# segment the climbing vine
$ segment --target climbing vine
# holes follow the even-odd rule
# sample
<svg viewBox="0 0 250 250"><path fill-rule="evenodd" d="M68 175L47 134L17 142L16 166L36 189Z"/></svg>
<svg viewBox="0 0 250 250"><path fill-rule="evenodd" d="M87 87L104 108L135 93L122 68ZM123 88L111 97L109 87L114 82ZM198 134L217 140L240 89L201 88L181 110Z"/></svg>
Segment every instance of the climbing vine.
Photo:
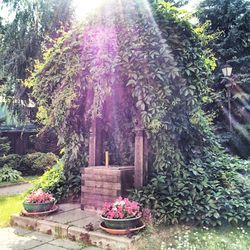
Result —
<svg viewBox="0 0 250 250"><path fill-rule="evenodd" d="M146 131L151 149L153 176L148 185L141 190L137 190L131 195L143 204L152 208L156 217L168 223L187 222L197 222L201 224L216 225L225 222L245 223L248 219L247 191L250 185L240 179L240 170L230 166L231 158L225 154L217 141L208 119L202 110L202 106L210 100L211 67L215 63L213 57L203 47L199 36L193 29L191 25L177 8L166 2L150 6L144 2L139 1L123 1L118 5L111 1L103 7L102 15L98 14L79 27L73 28L54 41L54 46L45 50L43 60L37 63L35 70L25 84L33 89L33 95L39 106L38 116L45 126L53 127L57 130L60 145L65 148L65 173L74 189L79 187L79 169L86 165L87 153L87 141L91 118L105 116L105 100L113 95L117 86L122 86L126 102L126 110L128 106L131 116L121 129L126 132L129 122L133 126L140 121ZM239 210L238 203L241 209L236 222L234 215ZM223 207L223 203L227 203L229 208Z"/></svg>

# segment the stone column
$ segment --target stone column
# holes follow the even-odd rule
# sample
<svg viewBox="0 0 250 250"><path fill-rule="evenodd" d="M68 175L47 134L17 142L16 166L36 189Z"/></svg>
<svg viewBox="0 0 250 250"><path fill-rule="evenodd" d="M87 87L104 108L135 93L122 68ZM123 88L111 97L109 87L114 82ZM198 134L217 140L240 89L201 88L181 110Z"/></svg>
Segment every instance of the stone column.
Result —
<svg viewBox="0 0 250 250"><path fill-rule="evenodd" d="M101 162L100 140L101 140L100 135L100 130L97 118L96 118L94 119L93 119L90 130L89 141L89 155L88 166L100 166Z"/></svg>
<svg viewBox="0 0 250 250"><path fill-rule="evenodd" d="M134 179L134 186L135 188L139 188L146 184L147 180L148 167L147 158L147 141L146 137L142 128L137 127L135 130L135 153L134 164L135 168Z"/></svg>

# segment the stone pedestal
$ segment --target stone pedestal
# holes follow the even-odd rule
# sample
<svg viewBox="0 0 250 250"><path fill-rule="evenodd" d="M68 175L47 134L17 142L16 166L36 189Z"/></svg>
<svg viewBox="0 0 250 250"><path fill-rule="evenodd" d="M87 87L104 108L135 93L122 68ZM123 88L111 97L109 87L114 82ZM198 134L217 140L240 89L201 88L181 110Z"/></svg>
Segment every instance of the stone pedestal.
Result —
<svg viewBox="0 0 250 250"><path fill-rule="evenodd" d="M134 184L134 166L112 166L108 167L102 166L90 166L81 170L82 175L81 198L81 209L101 209L105 201L106 202L113 202L118 196L126 197L128 193L128 189L132 189Z"/></svg>

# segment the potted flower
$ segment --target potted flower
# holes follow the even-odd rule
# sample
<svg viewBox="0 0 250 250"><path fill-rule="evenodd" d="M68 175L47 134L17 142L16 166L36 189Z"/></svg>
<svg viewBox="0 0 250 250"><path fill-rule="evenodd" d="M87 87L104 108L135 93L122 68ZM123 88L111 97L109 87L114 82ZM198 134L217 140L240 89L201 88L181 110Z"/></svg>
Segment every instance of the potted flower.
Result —
<svg viewBox="0 0 250 250"><path fill-rule="evenodd" d="M37 189L39 190L34 191L26 197L24 202L23 203L24 209L29 213L39 212L43 212L48 211L52 209L55 203L55 199L51 193L45 192L41 189Z"/></svg>
<svg viewBox="0 0 250 250"><path fill-rule="evenodd" d="M138 203L134 201L130 201L129 199L120 197L113 203L106 203L104 204L101 217L104 222L106 227L112 229L127 229L136 228L140 223L141 214L140 207Z"/></svg>

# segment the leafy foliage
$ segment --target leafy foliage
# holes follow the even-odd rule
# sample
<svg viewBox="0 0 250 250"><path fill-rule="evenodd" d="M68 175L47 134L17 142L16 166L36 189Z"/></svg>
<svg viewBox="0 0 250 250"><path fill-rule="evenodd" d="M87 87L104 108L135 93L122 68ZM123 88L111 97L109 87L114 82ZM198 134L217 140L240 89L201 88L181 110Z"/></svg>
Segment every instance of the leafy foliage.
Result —
<svg viewBox="0 0 250 250"><path fill-rule="evenodd" d="M16 170L14 170L6 165L4 165L0 170L0 183L3 182L12 182L19 181L17 180L21 179L21 177L20 172Z"/></svg>
<svg viewBox="0 0 250 250"><path fill-rule="evenodd" d="M20 168L20 164L22 156L21 155L13 154L8 154L8 155L0 157L0 167L3 167L4 165L8 165L7 166L19 171L23 173L22 169Z"/></svg>
<svg viewBox="0 0 250 250"><path fill-rule="evenodd" d="M250 147L250 140L249 119L250 111L249 107L250 99L250 90L249 86L250 72L250 56L249 52L250 48L250 43L249 39L250 33L249 21L250 23L249 1L243 0L205 0L200 3L197 13L197 17L202 25L207 24L205 30L206 34L213 37L207 45L215 54L218 59L218 67L214 70L215 81L214 88L217 93L217 100L211 107L218 112L217 123L222 129L218 132L224 132L228 130L228 118L224 117L227 115L227 99L225 93L225 85L229 83L227 79L222 81L221 74L221 68L227 61L233 68L233 76L229 82L236 84L230 89L232 97L231 101L234 129L224 140L231 151L245 158L249 158L249 150L245 150ZM223 105L224 109L220 109Z"/></svg>
<svg viewBox="0 0 250 250"><path fill-rule="evenodd" d="M0 167L4 166L5 165L21 172L24 176L31 175L39 175L43 173L56 163L57 159L57 157L52 153L47 153L35 152L37 153L33 153L25 155L10 154L2 157L0 157Z"/></svg>
<svg viewBox="0 0 250 250"><path fill-rule="evenodd" d="M52 166L57 162L57 157L52 153L45 153L37 152L35 153L27 154L23 156L20 164L20 167L25 174L26 175L40 175L50 168Z"/></svg>
<svg viewBox="0 0 250 250"><path fill-rule="evenodd" d="M41 188L43 191L47 192L52 193L56 200L59 200L64 197L67 192L66 178L65 178L63 166L64 165L62 161L59 161L47 171L37 180L33 182L34 186L32 190L37 190Z"/></svg>
<svg viewBox="0 0 250 250"><path fill-rule="evenodd" d="M132 125L138 124L143 126L149 139L152 165L152 178L147 186L134 192L133 196L144 205L152 207L156 217L168 223L187 222L199 222L208 225L217 225L225 222L245 223L248 219L249 182L234 168L228 170L231 159L222 150L211 126L211 122L202 110L202 105L210 101L211 68L215 64L213 56L203 46L203 42L181 11L169 3L163 2L154 6L151 14L148 4L144 5L139 1L124 1L118 7L112 1L105 5L102 13L85 22L84 25L63 33L61 37L55 40L54 45L45 51L41 62L37 62L32 76L25 82L26 86L33 88L33 95L39 105L38 116L45 126L55 128L59 136L59 142L65 149L65 174L67 185L71 184L70 191L79 188L79 168L86 164L87 141L91 118L105 116L105 100L114 94L118 85L122 89L132 117L130 121Z"/></svg>
<svg viewBox="0 0 250 250"><path fill-rule="evenodd" d="M21 83L29 74L28 69L32 70L34 60L40 56L42 43L45 39L47 35L56 36L56 32L60 27L62 25L66 26L70 19L71 15L70 1L64 0L46 0L38 1L32 0L28 1L24 0L3 0L0 8L9 11L9 17L2 21L2 29L0 29L0 80L1 84L0 92L5 98L5 100L12 104L13 109L24 112L26 111L25 106L21 104L20 100L29 101L27 89L24 88Z"/></svg>
<svg viewBox="0 0 250 250"><path fill-rule="evenodd" d="M7 137L0 136L0 157L1 157L8 154L10 152L11 146L10 148L10 143Z"/></svg>

